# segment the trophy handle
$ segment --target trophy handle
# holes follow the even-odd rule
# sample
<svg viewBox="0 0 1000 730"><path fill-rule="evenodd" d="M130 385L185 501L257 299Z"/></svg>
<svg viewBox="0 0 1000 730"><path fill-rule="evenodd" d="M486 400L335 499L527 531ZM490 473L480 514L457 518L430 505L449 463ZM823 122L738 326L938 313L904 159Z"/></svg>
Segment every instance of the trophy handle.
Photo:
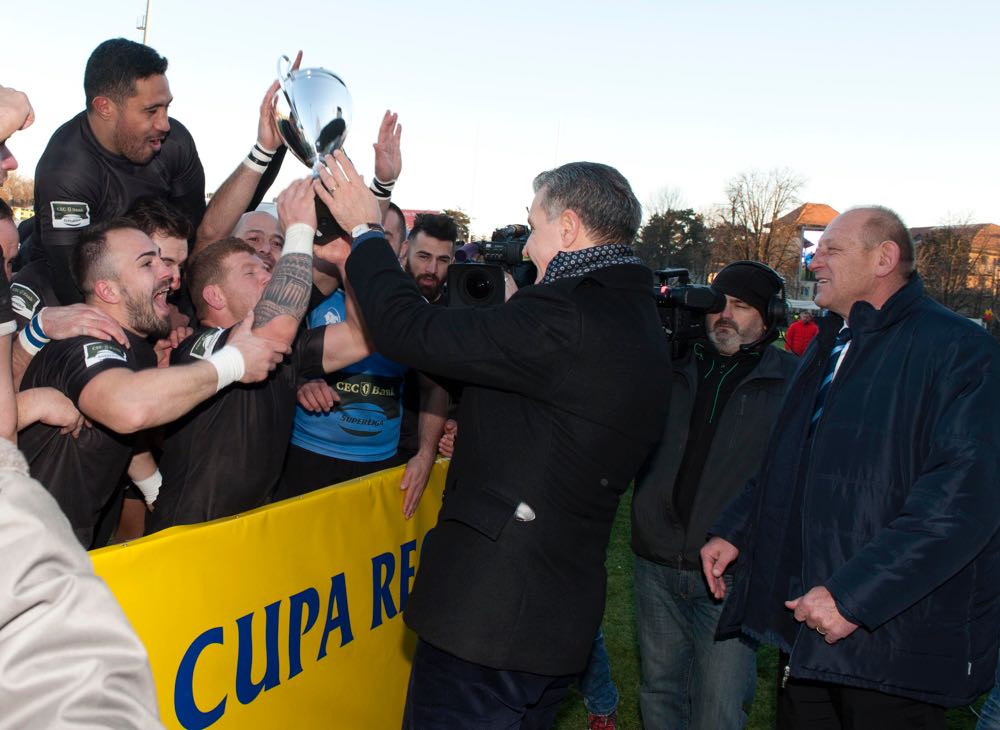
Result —
<svg viewBox="0 0 1000 730"><path fill-rule="evenodd" d="M291 67L292 65L291 61L287 55L281 55L277 62L277 70L279 85L282 91L285 92L285 81L290 78L292 71Z"/></svg>

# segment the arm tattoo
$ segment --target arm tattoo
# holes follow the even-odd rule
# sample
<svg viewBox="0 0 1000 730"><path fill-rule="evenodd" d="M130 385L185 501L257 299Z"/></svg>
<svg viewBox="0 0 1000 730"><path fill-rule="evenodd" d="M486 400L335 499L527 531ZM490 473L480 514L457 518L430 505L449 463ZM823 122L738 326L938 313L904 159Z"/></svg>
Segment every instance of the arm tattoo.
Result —
<svg viewBox="0 0 1000 730"><path fill-rule="evenodd" d="M254 311L253 330L263 326L279 315L287 315L299 320L304 316L308 303L312 284L312 258L309 254L292 253L281 256L275 268L272 277Z"/></svg>

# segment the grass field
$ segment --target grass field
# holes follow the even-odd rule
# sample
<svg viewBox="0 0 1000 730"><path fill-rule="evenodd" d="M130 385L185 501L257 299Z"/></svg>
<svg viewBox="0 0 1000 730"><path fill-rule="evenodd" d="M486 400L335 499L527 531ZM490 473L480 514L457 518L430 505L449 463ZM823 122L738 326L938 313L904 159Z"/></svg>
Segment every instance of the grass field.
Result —
<svg viewBox="0 0 1000 730"><path fill-rule="evenodd" d="M632 591L632 553L629 546L629 512L631 501L631 489L622 500L612 533L607 562L608 582L608 596L603 626L613 674L620 696L618 727L624 730L637 730L642 727L638 703L640 672ZM758 667L757 690L748 726L752 730L773 729L777 671L777 651L765 646L758 653ZM587 726L587 716L579 693L573 689L565 701L554 726L555 730L584 730ZM948 730L973 730L977 719L970 708L949 711Z"/></svg>

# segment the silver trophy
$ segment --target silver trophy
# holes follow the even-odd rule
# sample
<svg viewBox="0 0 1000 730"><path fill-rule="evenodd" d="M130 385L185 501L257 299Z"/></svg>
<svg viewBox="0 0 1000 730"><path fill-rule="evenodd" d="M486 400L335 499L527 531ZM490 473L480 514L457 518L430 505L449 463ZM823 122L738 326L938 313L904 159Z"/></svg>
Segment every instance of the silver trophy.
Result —
<svg viewBox="0 0 1000 730"><path fill-rule="evenodd" d="M279 134L293 154L314 172L317 177L325 156L342 147L351 123L352 99L346 85L336 74L322 68L291 69L291 62L287 56L282 56L278 61L278 79L282 93L276 106L276 117Z"/></svg>

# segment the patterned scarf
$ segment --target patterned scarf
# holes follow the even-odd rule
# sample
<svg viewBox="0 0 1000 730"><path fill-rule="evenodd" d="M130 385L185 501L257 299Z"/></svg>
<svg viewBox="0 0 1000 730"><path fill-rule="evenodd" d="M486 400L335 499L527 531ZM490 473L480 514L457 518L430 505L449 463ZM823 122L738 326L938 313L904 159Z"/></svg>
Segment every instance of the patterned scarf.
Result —
<svg viewBox="0 0 1000 730"><path fill-rule="evenodd" d="M544 276L540 283L545 284L564 278L580 276L596 270L619 264L641 264L640 260L634 253L631 247L626 244L605 244L574 251L564 251L557 254L549 263Z"/></svg>

